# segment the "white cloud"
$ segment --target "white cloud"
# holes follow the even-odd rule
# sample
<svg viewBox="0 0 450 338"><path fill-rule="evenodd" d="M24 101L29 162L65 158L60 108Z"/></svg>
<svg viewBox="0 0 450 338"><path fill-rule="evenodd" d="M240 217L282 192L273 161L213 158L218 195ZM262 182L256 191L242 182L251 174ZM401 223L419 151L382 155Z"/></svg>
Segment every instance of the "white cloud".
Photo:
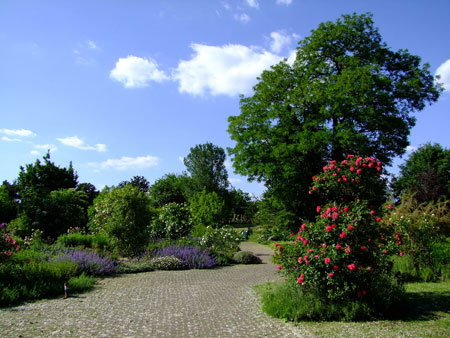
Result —
<svg viewBox="0 0 450 338"><path fill-rule="evenodd" d="M230 184L238 184L242 182L243 181L239 178L229 178L228 181Z"/></svg>
<svg viewBox="0 0 450 338"><path fill-rule="evenodd" d="M253 85L257 82L256 78L266 69L282 60L282 57L256 47L249 47L241 45L235 45L231 44L222 46L211 46L199 44L192 44L191 47L195 52L191 59L187 61L181 60L173 75L173 79L179 81L179 91L188 93L194 95L204 95L206 91L213 95L217 95L222 94L231 96L250 93Z"/></svg>
<svg viewBox="0 0 450 338"><path fill-rule="evenodd" d="M406 152L409 153L414 152L418 150L418 147L414 146L407 146L406 148Z"/></svg>
<svg viewBox="0 0 450 338"><path fill-rule="evenodd" d="M283 49L288 48L290 47L294 39L298 39L300 35L294 34L288 34L282 31L275 31L277 32L272 32L270 35L271 39L272 39L270 43L270 50L275 53L280 53Z"/></svg>
<svg viewBox="0 0 450 338"><path fill-rule="evenodd" d="M227 2L223 1L222 4L223 8L227 10L231 10L231 6Z"/></svg>
<svg viewBox="0 0 450 338"><path fill-rule="evenodd" d="M3 141L10 142L20 142L23 140L16 138L10 138L6 136L4 136L1 138Z"/></svg>
<svg viewBox="0 0 450 338"><path fill-rule="evenodd" d="M91 40L87 40L86 43L86 44L89 49L94 49L92 50L98 49L98 47L95 42Z"/></svg>
<svg viewBox="0 0 450 338"><path fill-rule="evenodd" d="M438 82L443 84L445 91L450 92L450 59L449 59L444 62L444 63L440 65L436 71L435 75L439 75L440 77L439 81Z"/></svg>
<svg viewBox="0 0 450 338"><path fill-rule="evenodd" d="M292 0L276 0L276 3L280 5L280 4L288 6L292 3Z"/></svg>
<svg viewBox="0 0 450 338"><path fill-rule="evenodd" d="M235 14L234 17L235 20L245 24L249 22L250 21L250 17L246 14L244 13L240 13L242 14Z"/></svg>
<svg viewBox="0 0 450 338"><path fill-rule="evenodd" d="M67 146L75 147L75 148L83 150L95 150L99 152L105 152L106 150L106 145L104 144L96 144L93 146L87 144L82 140L76 136L72 136L72 137L61 138L57 138L58 141Z"/></svg>
<svg viewBox="0 0 450 338"><path fill-rule="evenodd" d="M29 130L23 129L18 129L14 130L10 129L0 129L0 133L1 133L5 134L9 136L24 137L33 137L37 135L33 132Z"/></svg>
<svg viewBox="0 0 450 338"><path fill-rule="evenodd" d="M32 156L33 155L38 156L43 153L49 151L52 153L56 151L57 149L58 148L54 145L50 144L43 144L41 145L33 145L34 148L35 149L30 152Z"/></svg>
<svg viewBox="0 0 450 338"><path fill-rule="evenodd" d="M178 158L180 162L184 164L184 157L183 156L179 156Z"/></svg>
<svg viewBox="0 0 450 338"><path fill-rule="evenodd" d="M249 6L253 8L259 8L259 5L258 0L246 0L246 1L248 5Z"/></svg>
<svg viewBox="0 0 450 338"><path fill-rule="evenodd" d="M119 159L109 159L100 163L93 162L89 163L89 165L96 168L105 169L113 169L123 171L129 169L140 169L157 166L159 160L157 157L146 155L148 156L139 156L134 158L132 157L123 157Z"/></svg>
<svg viewBox="0 0 450 338"><path fill-rule="evenodd" d="M133 56L134 55L130 55L125 58L119 58L114 69L110 73L110 78L122 83L126 88L133 88L146 87L150 81L161 82L170 78L162 71L158 69L158 65L155 60Z"/></svg>

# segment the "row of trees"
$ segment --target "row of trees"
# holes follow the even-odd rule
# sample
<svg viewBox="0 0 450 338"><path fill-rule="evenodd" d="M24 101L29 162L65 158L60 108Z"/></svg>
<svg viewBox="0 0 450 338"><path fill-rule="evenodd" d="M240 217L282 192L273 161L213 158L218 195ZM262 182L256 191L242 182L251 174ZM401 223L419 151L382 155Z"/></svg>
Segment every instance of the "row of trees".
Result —
<svg viewBox="0 0 450 338"><path fill-rule="evenodd" d="M88 229L88 222L93 222L93 216L96 212L95 206L104 200L109 201L115 199L130 202L135 193L128 189L132 186L141 196L135 200L144 201L149 212L141 219L149 226L152 217L156 219L160 209L169 204L189 206L190 217L203 227L220 225L231 221L235 215L240 215L241 220L250 220L255 209L254 204L249 195L229 185L227 172L225 166L225 150L210 143L194 146L184 161L187 169L184 174L168 174L157 180L152 185L144 176L134 176L130 181L122 181L115 187L107 187L100 193L91 183L78 183L78 176L70 163L69 168L61 168L52 162L49 153L40 161L21 167L18 177L12 184L5 180L0 187L0 221L10 223L9 228L23 238L31 235L34 230L42 231L44 238L53 241L60 235L67 232L69 228Z"/></svg>

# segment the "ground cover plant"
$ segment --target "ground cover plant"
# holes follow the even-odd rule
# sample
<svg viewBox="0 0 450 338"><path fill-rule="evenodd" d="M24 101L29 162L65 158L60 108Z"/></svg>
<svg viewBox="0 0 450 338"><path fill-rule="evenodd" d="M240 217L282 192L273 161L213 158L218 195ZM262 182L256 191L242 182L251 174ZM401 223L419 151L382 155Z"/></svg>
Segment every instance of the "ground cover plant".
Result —
<svg viewBox="0 0 450 338"><path fill-rule="evenodd" d="M292 316L291 320L314 319L342 319L349 320L380 317L387 313L392 306L402 298L403 287L392 271L391 255L403 255L400 235L390 232L379 225L383 215L382 204L384 200L385 182L381 179L382 163L371 157L365 158L349 155L347 159L340 162L330 161L320 174L314 176L310 194L316 194L323 200L328 197L328 202L316 207L317 217L315 222L302 224L298 231L295 243L283 246L277 245L274 259L281 273L286 280L286 291L291 289L304 304Z"/></svg>

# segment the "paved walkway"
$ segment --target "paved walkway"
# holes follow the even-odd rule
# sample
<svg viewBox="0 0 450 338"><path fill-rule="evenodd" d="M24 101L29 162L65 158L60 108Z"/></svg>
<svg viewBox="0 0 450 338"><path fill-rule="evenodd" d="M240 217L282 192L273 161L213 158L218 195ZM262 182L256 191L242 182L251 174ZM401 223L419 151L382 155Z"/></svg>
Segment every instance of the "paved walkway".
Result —
<svg viewBox="0 0 450 338"><path fill-rule="evenodd" d="M280 278L275 272L275 266L269 262L271 250L264 246L255 243L243 242L241 248L258 254L263 260L264 264L256 265L239 265L209 270L159 271L128 275L121 277L103 279L95 290L76 298L45 300L0 311L0 338L12 337L168 337L298 337L311 336L306 331L268 316L261 311L261 306L255 293L250 286L276 280Z"/></svg>

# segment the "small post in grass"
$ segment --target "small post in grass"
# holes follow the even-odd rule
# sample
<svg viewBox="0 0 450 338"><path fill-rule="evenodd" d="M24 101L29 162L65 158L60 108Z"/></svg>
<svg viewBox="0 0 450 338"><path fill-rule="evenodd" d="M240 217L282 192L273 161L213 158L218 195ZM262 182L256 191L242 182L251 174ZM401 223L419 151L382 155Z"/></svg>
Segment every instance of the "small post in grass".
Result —
<svg viewBox="0 0 450 338"><path fill-rule="evenodd" d="M68 293L67 292L68 288L65 282L64 285L64 297L65 299L68 298Z"/></svg>

